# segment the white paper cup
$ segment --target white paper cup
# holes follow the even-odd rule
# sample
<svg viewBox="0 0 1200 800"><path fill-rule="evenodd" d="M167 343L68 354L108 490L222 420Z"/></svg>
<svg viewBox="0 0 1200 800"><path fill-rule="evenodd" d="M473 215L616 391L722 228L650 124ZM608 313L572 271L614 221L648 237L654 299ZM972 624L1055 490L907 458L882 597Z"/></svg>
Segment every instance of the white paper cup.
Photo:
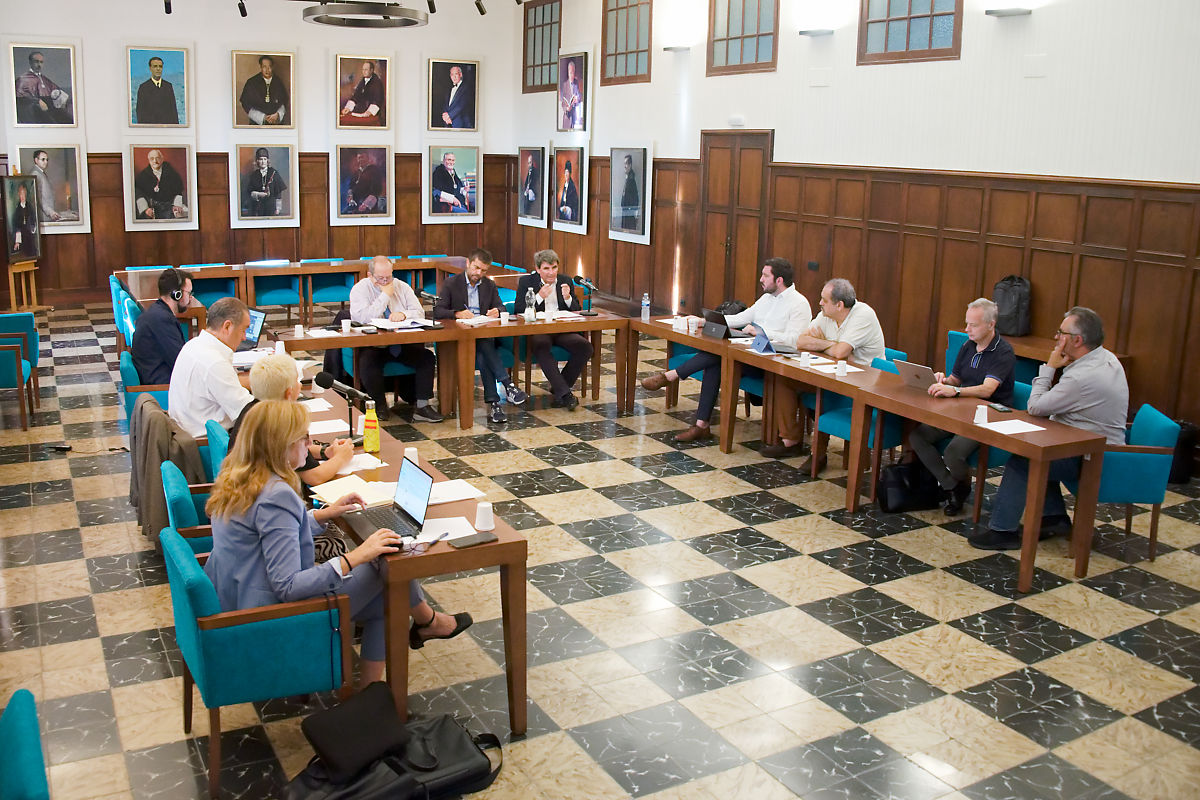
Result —
<svg viewBox="0 0 1200 800"><path fill-rule="evenodd" d="M987 412L988 408L986 404L979 404L976 408L974 419L974 423L979 424L985 424L989 421Z"/></svg>
<svg viewBox="0 0 1200 800"><path fill-rule="evenodd" d="M697 318L688 318L688 330L690 334L696 334L700 330L701 324L701 320Z"/></svg>
<svg viewBox="0 0 1200 800"><path fill-rule="evenodd" d="M557 310L547 310L545 313L545 320L548 322L554 322L556 319L558 314Z"/></svg>
<svg viewBox="0 0 1200 800"><path fill-rule="evenodd" d="M812 360L812 354L807 351L802 351L800 355L800 362L801 366L806 367L810 367Z"/></svg>
<svg viewBox="0 0 1200 800"><path fill-rule="evenodd" d="M502 324L508 324L510 320L510 315L508 311L500 311L499 316L500 320Z"/></svg>
<svg viewBox="0 0 1200 800"><path fill-rule="evenodd" d="M305 334L304 327L302 324L296 324L294 328L294 337L298 339L303 338Z"/></svg>
<svg viewBox="0 0 1200 800"><path fill-rule="evenodd" d="M489 531L495 528L492 503L488 501L480 501L477 505L477 510L474 528L478 531Z"/></svg>
<svg viewBox="0 0 1200 800"><path fill-rule="evenodd" d="M278 339L275 343L274 353L279 354L283 354L286 352L284 342Z"/></svg>
<svg viewBox="0 0 1200 800"><path fill-rule="evenodd" d="M414 447L405 447L404 452L404 458L419 466L419 457L418 448Z"/></svg>
<svg viewBox="0 0 1200 800"><path fill-rule="evenodd" d="M835 374L838 377L844 377L848 374L847 363L845 360L840 360L837 362Z"/></svg>
<svg viewBox="0 0 1200 800"><path fill-rule="evenodd" d="M343 319L341 323L342 331L343 334L348 334L351 330L351 320L347 319Z"/></svg>

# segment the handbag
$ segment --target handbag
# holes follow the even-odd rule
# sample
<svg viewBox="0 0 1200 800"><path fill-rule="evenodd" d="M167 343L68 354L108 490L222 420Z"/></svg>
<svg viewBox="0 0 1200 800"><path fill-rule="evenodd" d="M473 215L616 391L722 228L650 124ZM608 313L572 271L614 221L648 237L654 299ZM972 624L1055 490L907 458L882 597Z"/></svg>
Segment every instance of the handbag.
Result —
<svg viewBox="0 0 1200 800"><path fill-rule="evenodd" d="M301 728L320 761L329 780L336 784L341 784L358 775L367 767L387 755L403 753L410 734L397 713L390 687L378 680L334 707L314 713L302 721Z"/></svg>
<svg viewBox="0 0 1200 800"><path fill-rule="evenodd" d="M882 468L878 477L876 496L879 508L886 513L898 513L908 511L933 509L938 507L943 499L943 493L936 479L918 459L912 462L888 465Z"/></svg>
<svg viewBox="0 0 1200 800"><path fill-rule="evenodd" d="M443 714L422 719L411 719L407 726L409 738L401 761L417 784L417 795L431 800L481 791L492 784L498 775L502 766L503 756L499 739L494 734L486 733L474 737L452 716ZM490 748L498 749L500 757L494 769L484 751Z"/></svg>

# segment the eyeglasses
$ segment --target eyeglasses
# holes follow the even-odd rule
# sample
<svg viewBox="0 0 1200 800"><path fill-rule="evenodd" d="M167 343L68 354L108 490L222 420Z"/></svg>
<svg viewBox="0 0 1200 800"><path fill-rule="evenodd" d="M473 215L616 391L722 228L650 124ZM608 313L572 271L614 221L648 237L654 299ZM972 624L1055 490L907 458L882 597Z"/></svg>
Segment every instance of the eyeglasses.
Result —
<svg viewBox="0 0 1200 800"><path fill-rule="evenodd" d="M419 542L415 540L403 540L400 545L400 549L401 553L409 555L418 555L422 554L428 550L432 543L427 541L423 542Z"/></svg>
<svg viewBox="0 0 1200 800"><path fill-rule="evenodd" d="M1076 332L1065 331L1061 329L1057 329L1055 333L1055 337L1064 336L1073 336L1082 335Z"/></svg>

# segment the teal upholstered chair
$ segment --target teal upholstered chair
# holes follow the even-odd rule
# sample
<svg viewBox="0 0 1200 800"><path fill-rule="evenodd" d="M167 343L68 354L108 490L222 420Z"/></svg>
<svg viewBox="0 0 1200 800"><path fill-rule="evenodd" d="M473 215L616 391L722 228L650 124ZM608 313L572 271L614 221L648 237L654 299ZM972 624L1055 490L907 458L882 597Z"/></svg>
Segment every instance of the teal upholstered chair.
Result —
<svg viewBox="0 0 1200 800"><path fill-rule="evenodd" d="M339 303L339 310L345 308L345 304L349 301L350 292L357 280L357 275L350 273L333 273L325 274L319 273L309 275L310 302L313 306L324 303ZM320 259L302 259L300 263L325 263L334 264L344 262L342 258L322 258Z"/></svg>
<svg viewBox="0 0 1200 800"><path fill-rule="evenodd" d="M977 523L981 516L984 485L988 470L1005 464L1012 454L1007 451L999 448L992 448L982 444L968 459L968 463L976 468L973 510L972 515L973 521ZM1014 383L1013 408L1023 411L1027 409L1031 390L1031 384L1018 381Z"/></svg>
<svg viewBox="0 0 1200 800"><path fill-rule="evenodd" d="M410 284L415 291L419 292L423 291L431 295L437 295L437 272L436 267L416 270L420 276L416 282L410 282ZM416 255L408 256L408 260L419 260L443 258L447 258L446 254L429 254L425 255Z"/></svg>
<svg viewBox="0 0 1200 800"><path fill-rule="evenodd" d="M142 313L142 306L128 294L122 295L122 307L121 311L122 315L123 333L125 337L125 348L131 347L133 338L136 328L136 324Z"/></svg>
<svg viewBox="0 0 1200 800"><path fill-rule="evenodd" d="M852 402L849 398L831 391L823 391L821 398L821 413L825 413L842 408L848 409L852 406ZM890 363L899 360L908 361L908 356L906 352L891 348L885 347L885 353L884 360ZM816 413L816 392L808 392L801 395L801 404Z"/></svg>
<svg viewBox="0 0 1200 800"><path fill-rule="evenodd" d="M222 613L214 586L201 567L194 552L179 533L168 526L160 535L170 588L177 642L184 661L183 712L185 734L191 732L193 683L209 711L209 792L212 797L219 795L221 707L339 688L346 697L351 670L350 645L352 630L348 597L339 594L334 601L321 598Z"/></svg>
<svg viewBox="0 0 1200 800"><path fill-rule="evenodd" d="M743 392L745 411L747 419L751 416L751 408L750 395L755 395L761 398L764 393L764 378L759 375L747 375L743 373L738 389ZM695 348L685 345L668 342L668 349L667 370L676 369L697 352ZM673 408L678 402L679 382L671 382L666 389L665 408ZM702 373L688 376L688 380L702 380ZM731 408L730 413L735 413Z"/></svg>
<svg viewBox="0 0 1200 800"><path fill-rule="evenodd" d="M1158 521L1177 442L1182 427L1148 404L1143 404L1137 413L1127 433L1125 445L1106 447L1097 502L1125 504L1126 508L1125 531L1131 532L1133 503L1152 505L1149 541L1149 559L1154 560L1156 553ZM1067 487L1073 494L1078 492L1078 482L1068 482Z"/></svg>
<svg viewBox="0 0 1200 800"><path fill-rule="evenodd" d="M33 314L28 312L0 314L0 388L17 390L22 429L27 430L35 406L40 406L40 389L37 376L37 369L40 346L40 339Z"/></svg>
<svg viewBox="0 0 1200 800"><path fill-rule="evenodd" d="M166 410L168 406L168 394L169 384L143 385L134 365L130 351L126 350L119 355L119 366L123 389L123 394L127 421L131 416L139 394L148 392L153 395L160 407Z"/></svg>
<svg viewBox="0 0 1200 800"><path fill-rule="evenodd" d="M172 462L168 460L159 464L167 507L169 526L182 536L195 553L206 553L212 550L211 526L204 510L212 484L189 485L180 469Z"/></svg>
<svg viewBox="0 0 1200 800"><path fill-rule="evenodd" d="M969 339L965 331L951 330L947 332L948 344L946 354L944 374L950 374L953 368L958 353L963 345Z"/></svg>
<svg viewBox="0 0 1200 800"><path fill-rule="evenodd" d="M34 695L25 689L18 689L10 698L0 717L0 751L5 755L0 761L0 798L7 800L49 800L50 796Z"/></svg>
<svg viewBox="0 0 1200 800"><path fill-rule="evenodd" d="M205 427L208 444L208 462L206 466L211 480L215 480L228 453L229 443L229 433L219 422L212 420L206 420Z"/></svg>
<svg viewBox="0 0 1200 800"><path fill-rule="evenodd" d="M296 274L275 276L267 275L259 275L249 276L249 280L253 282L252 293L255 299L254 306L260 308L264 306L284 306L287 312L287 322L291 322L291 311L293 306L299 307L301 303L300 276ZM287 267L291 262L285 259L270 259L245 263L245 267Z"/></svg>
<svg viewBox="0 0 1200 800"><path fill-rule="evenodd" d="M812 477L816 477L820 460L823 456L829 436L835 436L848 442L851 438L852 414L852 402L839 405L831 411L822 410L817 414L812 463ZM891 414L883 414L876 408L872 412L869 422L868 446L873 450L872 463L873 474L877 473L882 451L900 446L903 442L903 419ZM883 371L898 374L892 358L875 358L870 366ZM872 479L870 486L870 497L874 501L875 483ZM824 392L820 400L823 407L825 397L832 393ZM846 451L843 449L843 457L846 462ZM888 351L895 354L900 351Z"/></svg>
<svg viewBox="0 0 1200 800"><path fill-rule="evenodd" d="M192 279L193 289L192 296L198 300L207 308L219 299L229 296L236 296L237 291L236 282L233 278L225 277L218 277L204 278L202 272L194 272ZM181 265L181 269L187 271L209 267L225 266L222 262Z"/></svg>

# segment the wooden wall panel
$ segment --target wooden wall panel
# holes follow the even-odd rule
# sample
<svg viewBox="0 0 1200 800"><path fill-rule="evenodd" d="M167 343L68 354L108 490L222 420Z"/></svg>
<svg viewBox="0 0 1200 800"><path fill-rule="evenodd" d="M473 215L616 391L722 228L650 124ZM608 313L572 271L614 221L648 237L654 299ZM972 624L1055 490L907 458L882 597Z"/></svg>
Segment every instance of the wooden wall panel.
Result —
<svg viewBox="0 0 1200 800"><path fill-rule="evenodd" d="M1078 225L1079 196L1043 192L1037 194L1033 230L1032 234L1034 238L1068 243L1074 241Z"/></svg>
<svg viewBox="0 0 1200 800"><path fill-rule="evenodd" d="M1023 275L1025 271L1023 268L1024 248L990 243L984 247L984 270L982 282L973 294L972 300L980 296L992 297L995 284L1003 278L1012 275Z"/></svg>
<svg viewBox="0 0 1200 800"><path fill-rule="evenodd" d="M937 186L921 184L909 184L906 203L905 221L910 225L929 227L936 227L941 217L941 187Z"/></svg>
<svg viewBox="0 0 1200 800"><path fill-rule="evenodd" d="M864 213L865 206L866 184L865 179L853 179L839 178L837 182L835 215L840 218L861 219Z"/></svg>
<svg viewBox="0 0 1200 800"><path fill-rule="evenodd" d="M1178 256L1186 256L1193 213L1193 207L1186 203L1155 200L1147 200L1142 205L1140 232L1138 249L1144 252Z"/></svg>
<svg viewBox="0 0 1200 800"><path fill-rule="evenodd" d="M953 239L945 239L942 244L940 279L934 293L937 299L936 326L930 337L932 343L929 352L931 359L925 363L933 365L936 371L942 371L942 361L938 354L945 351L947 330L962 330L966 305L978 296L977 281L982 246L978 242ZM919 361L925 353L912 348L904 338L896 342L902 347L910 346L909 357Z"/></svg>
<svg viewBox="0 0 1200 800"><path fill-rule="evenodd" d="M1034 249L1031 253L1028 278L1035 288L1032 292L1031 305L1032 330L1037 335L1050 335L1056 330L1064 312L1074 304L1071 300L1071 272L1072 258L1070 254L1060 252Z"/></svg>
<svg viewBox="0 0 1200 800"><path fill-rule="evenodd" d="M1128 249L1133 210L1133 199L1120 197L1087 197L1085 203L1085 214L1083 236L1083 243L1093 245Z"/></svg>
<svg viewBox="0 0 1200 800"><path fill-rule="evenodd" d="M981 230L981 225L984 190L980 187L952 186L947 186L946 218L943 226L948 229L976 233Z"/></svg>
<svg viewBox="0 0 1200 800"><path fill-rule="evenodd" d="M1189 323L1189 298L1193 277L1187 269L1155 263L1135 262L1128 330L1118 340L1120 348L1133 357L1127 368L1131 391L1131 411L1145 401L1168 413L1174 413L1180 373L1192 369L1193 359L1169 357L1179 351L1165 343L1184 341ZM1188 401L1194 406L1196 402L1194 394Z"/></svg>
<svg viewBox="0 0 1200 800"><path fill-rule="evenodd" d="M1126 265L1124 261L1084 255L1080 258L1078 284L1078 290L1072 304L1088 307L1097 312L1105 322L1106 340L1109 347L1123 352L1118 345L1124 332L1121 327L1123 296L1126 283Z"/></svg>
<svg viewBox="0 0 1200 800"><path fill-rule="evenodd" d="M899 222L901 215L901 201L903 184L895 181L871 181L869 204L871 222Z"/></svg>
<svg viewBox="0 0 1200 800"><path fill-rule="evenodd" d="M832 186L832 180L824 178L808 178L804 183L804 201L803 210L805 214L829 215L831 210ZM776 183L776 210L787 210L795 207L795 203L789 203L790 198L788 194L780 191L784 184L799 184L800 180L799 176L788 176L787 178L781 177Z"/></svg>
<svg viewBox="0 0 1200 800"><path fill-rule="evenodd" d="M887 341L895 341L897 334L900 314L894 299L899 296L900 274L898 262L900 241L898 234L888 231L870 230L867 234L867 253L863 281L856 283L856 294L875 308ZM868 296L859 286L872 286L872 292ZM888 298L888 302L880 302L880 298Z"/></svg>
<svg viewBox="0 0 1200 800"><path fill-rule="evenodd" d="M896 334L893 339L902 349L923 354L928 351L932 334L930 323L932 299L935 295L934 287L937 240L935 236L910 234L903 237L901 255L899 304Z"/></svg>
<svg viewBox="0 0 1200 800"><path fill-rule="evenodd" d="M1029 196L1027 192L996 189L989 193L988 232L997 235L1018 237L1025 235L1029 204Z"/></svg>

